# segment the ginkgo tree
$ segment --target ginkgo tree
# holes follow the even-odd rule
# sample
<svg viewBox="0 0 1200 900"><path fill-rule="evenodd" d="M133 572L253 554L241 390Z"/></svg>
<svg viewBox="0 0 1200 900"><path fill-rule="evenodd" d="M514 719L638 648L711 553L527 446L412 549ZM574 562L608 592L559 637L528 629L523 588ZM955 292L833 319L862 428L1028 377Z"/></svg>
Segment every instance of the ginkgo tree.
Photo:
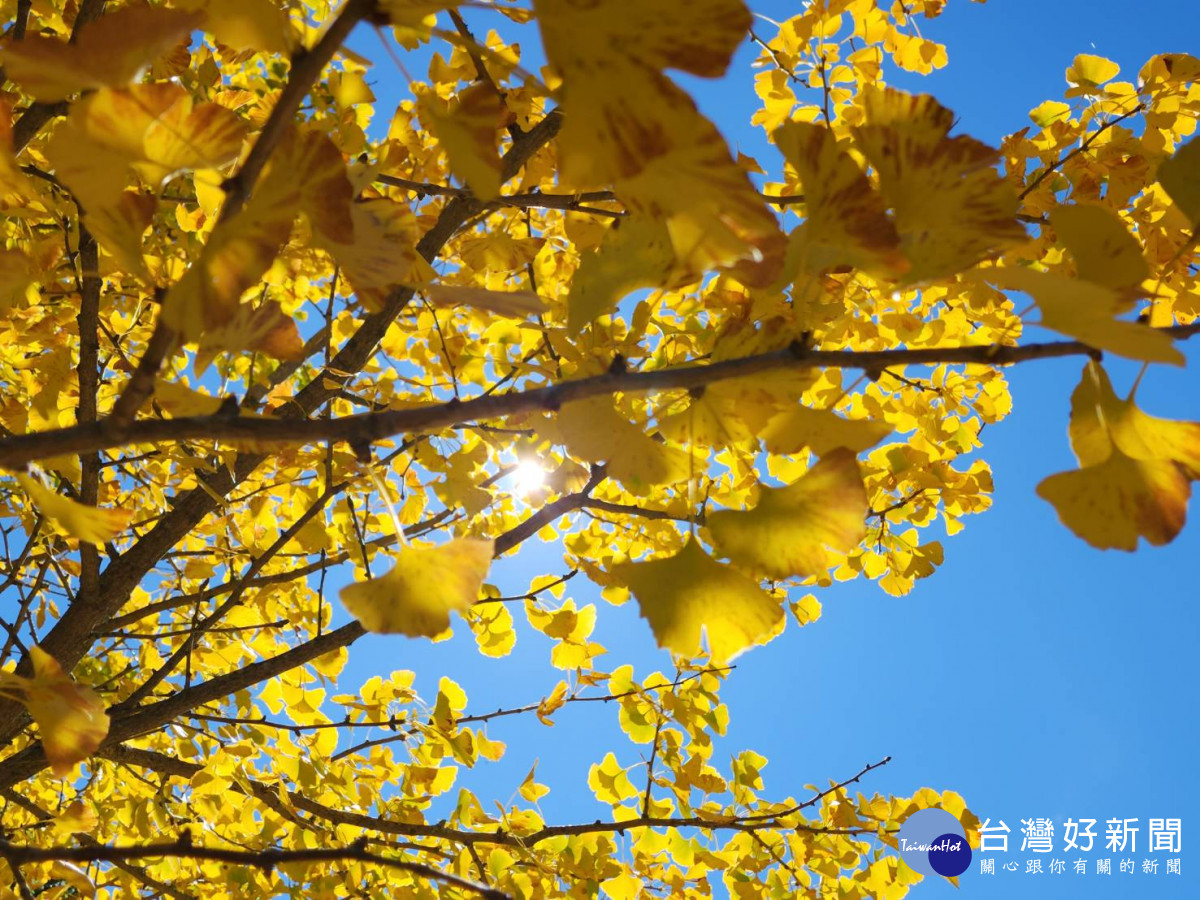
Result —
<svg viewBox="0 0 1200 900"><path fill-rule="evenodd" d="M980 431L1010 412L1004 367L1075 355L1083 370L1070 402L1069 436L1080 468L1048 476L1037 489L1069 530L1099 549L1168 543L1180 533L1200 463L1200 424L1154 417L1137 406L1136 384L1113 385L1105 358L1180 367L1179 342L1200 332L1196 230L1200 217L1200 60L1161 54L1124 82L1112 61L1082 54L1066 72L1067 89L995 148L954 131L955 115L932 97L887 86L889 71L927 73L948 63L946 49L919 32L946 1L820 0L781 23L754 17L742 0L495 0L457 5L429 0L176 0L163 4L20 0L6 5L0 102L0 427L0 533L5 551L0 662L0 888L15 896L420 896L555 897L729 896L900 897L921 878L895 855L898 823L918 808L941 807L959 818L976 844L978 822L953 790L867 795L853 787L885 759L796 797L768 794L753 750L723 761L714 749L731 718L720 694L734 656L819 618L822 586L864 576L901 595L943 561L941 541L990 504L992 485ZM594 699L589 715L616 715L629 745L597 749L587 785L612 814L596 822L546 822L535 768L508 800L454 786L458 772L506 754L487 724L501 714L543 729L568 705ZM357 684L339 674L365 632L438 640L466 628L487 657L513 651L517 617L552 640L553 691L481 713L449 678L424 697L404 669ZM757 160L735 152L670 72L716 78L743 43L755 44L759 107L742 111L778 151ZM597 583L607 604L635 603L663 653L663 672L637 672L590 638L601 609L565 596L574 576ZM534 542L562 547L563 570L528 572L528 591L505 597L489 579L492 561ZM407 85L390 97L346 38L373 27ZM545 483L518 497L505 479L532 468ZM1033 323L1058 337L1025 339Z"/></svg>

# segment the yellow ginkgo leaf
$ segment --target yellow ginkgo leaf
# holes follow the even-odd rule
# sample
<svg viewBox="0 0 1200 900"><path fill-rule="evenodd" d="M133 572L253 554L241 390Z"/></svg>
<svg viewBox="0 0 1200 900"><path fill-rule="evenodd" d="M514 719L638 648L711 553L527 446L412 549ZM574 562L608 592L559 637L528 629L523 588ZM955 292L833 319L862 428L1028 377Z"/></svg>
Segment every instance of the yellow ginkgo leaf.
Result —
<svg viewBox="0 0 1200 900"><path fill-rule="evenodd" d="M561 440L575 457L591 462L605 462L608 475L616 479L631 492L644 494L655 485L676 483L687 479L689 472L689 459L685 452L654 440L615 410L608 396L569 402L558 412L554 426Z"/></svg>
<svg viewBox="0 0 1200 900"><path fill-rule="evenodd" d="M276 301L268 301L255 306L240 303L231 319L218 327L208 330L200 340L201 352L240 352L247 351L260 352L276 360L296 360L304 358L304 343L294 319L286 315Z"/></svg>
<svg viewBox="0 0 1200 900"><path fill-rule="evenodd" d="M1100 93L1099 86L1114 78L1120 70L1117 64L1105 58L1089 54L1078 54L1071 65L1066 71L1065 75L1067 82L1074 86L1065 93L1066 98L1089 94Z"/></svg>
<svg viewBox="0 0 1200 900"><path fill-rule="evenodd" d="M450 105L432 93L423 96L419 105L422 121L437 140L449 158L450 168L480 200L492 200L500 193L502 163L497 148L499 132L508 113L503 101L491 84L479 83L462 90Z"/></svg>
<svg viewBox="0 0 1200 900"><path fill-rule="evenodd" d="M316 233L317 243L332 255L362 301L370 308L377 308L382 302L388 290L398 285L421 286L433 280L437 275L417 250L417 243L421 235L416 216L408 205L381 198L351 204L352 238L346 242L331 240L318 229Z"/></svg>
<svg viewBox="0 0 1200 900"><path fill-rule="evenodd" d="M580 265L571 282L568 298L568 328L577 332L599 316L613 312L621 299L634 290L651 287L679 287L691 279L679 271L670 234L665 224L643 216L633 216L614 222L607 232L597 252L583 255Z"/></svg>
<svg viewBox="0 0 1200 900"><path fill-rule="evenodd" d="M39 512L53 520L69 535L81 541L96 544L102 544L110 541L127 528L134 515L132 510L101 508L85 505L51 491L32 476L22 473L15 477L32 500Z"/></svg>
<svg viewBox="0 0 1200 900"><path fill-rule="evenodd" d="M621 564L613 567L613 575L627 585L638 600L642 616L647 619L659 645L680 656L693 657L700 655L704 641L713 663L722 664L776 632L784 613L781 603L744 574L711 558L692 537L674 556L642 562Z"/></svg>
<svg viewBox="0 0 1200 900"><path fill-rule="evenodd" d="M27 291L37 278L36 266L33 259L21 250L0 249L0 314L25 298Z"/></svg>
<svg viewBox="0 0 1200 900"><path fill-rule="evenodd" d="M884 422L868 419L847 419L831 411L798 405L772 418L761 433L766 447L771 453L793 455L806 448L821 457L839 447L848 448L856 453L875 445L893 431L891 426Z"/></svg>
<svg viewBox="0 0 1200 900"><path fill-rule="evenodd" d="M1070 431L1072 446L1082 465L1090 465L1103 460L1113 445L1125 454L1136 460L1172 461L1181 467L1186 475L1193 480L1200 479L1200 423L1164 419L1146 414L1135 404L1133 392L1124 400L1117 396L1103 366L1090 360L1085 366L1082 379L1072 396Z"/></svg>
<svg viewBox="0 0 1200 900"><path fill-rule="evenodd" d="M127 271L144 279L149 279L142 251L144 233L150 225L158 203L153 196L135 191L124 191L115 204L87 208L84 217L86 225L99 244L113 257L117 264Z"/></svg>
<svg viewBox="0 0 1200 900"><path fill-rule="evenodd" d="M546 304L535 294L528 291L501 291L472 286L437 284L423 286L422 291L434 304L442 306L469 306L490 311L499 315L519 318L541 313L546 310Z"/></svg>
<svg viewBox="0 0 1200 900"><path fill-rule="evenodd" d="M1195 138L1175 150L1172 156L1160 163L1157 174L1158 181L1177 206L1187 217L1193 227L1200 225L1200 138Z"/></svg>
<svg viewBox="0 0 1200 900"><path fill-rule="evenodd" d="M152 186L157 187L169 176L185 169L218 168L236 158L248 129L246 124L232 111L217 103L195 103L191 94L180 85L169 82L99 90L73 106L69 120L79 133L73 137L125 154Z"/></svg>
<svg viewBox="0 0 1200 900"><path fill-rule="evenodd" d="M435 637L450 627L450 611L464 612L476 602L493 557L493 541L459 538L439 546L406 545L397 553L395 566L384 575L343 587L339 596L349 612L370 632Z"/></svg>
<svg viewBox="0 0 1200 900"><path fill-rule="evenodd" d="M155 381L154 394L154 401L162 411L174 418L211 415L219 409L224 401L222 397L203 394L188 387L181 383L160 378Z"/></svg>
<svg viewBox="0 0 1200 900"><path fill-rule="evenodd" d="M1099 549L1135 550L1140 536L1155 545L1163 545L1171 541L1184 526L1190 490L1189 478L1175 462L1162 460L1135 460L1115 448L1106 460L1098 464L1049 476L1037 485L1037 493L1055 507L1061 521L1077 535Z"/></svg>
<svg viewBox="0 0 1200 900"><path fill-rule="evenodd" d="M1130 305L1129 294L1089 281L1023 267L984 268L970 274L971 278L987 281L999 287L1021 291L1033 297L1042 313L1041 325L1076 338L1089 346L1132 359L1183 365L1184 357L1174 345L1169 334L1141 323L1116 319L1116 315L1127 310Z"/></svg>
<svg viewBox="0 0 1200 900"><path fill-rule="evenodd" d="M52 826L57 835L68 836L75 834L92 834L100 822L95 807L78 799L68 805L55 819Z"/></svg>
<svg viewBox="0 0 1200 900"><path fill-rule="evenodd" d="M836 138L828 127L802 122L788 122L775 132L774 141L786 159L798 173L804 193L806 218L804 224L792 234L792 240L799 244L799 263L802 271L816 273L847 266L887 276L899 275L909 267L900 249L900 238L879 194L874 191L864 173L849 155L838 147Z"/></svg>
<svg viewBox="0 0 1200 900"><path fill-rule="evenodd" d="M686 445L694 444L707 447L728 447L754 440L754 431L742 416L736 400L710 387L695 396L690 396L686 407L676 412L660 417L658 425L661 434L671 440Z"/></svg>
<svg viewBox="0 0 1200 900"><path fill-rule="evenodd" d="M778 489L760 487L760 500L753 509L744 511L724 510L709 514L707 524L718 552L740 565L775 579L791 576L813 576L827 572L831 550L844 553L855 547L865 535L865 521L869 508L861 474L854 453L844 448L828 454L794 484Z"/></svg>
<svg viewBox="0 0 1200 900"><path fill-rule="evenodd" d="M74 43L33 34L4 48L0 61L8 77L39 101L56 102L82 90L129 84L140 71L172 48L203 21L201 15L163 7L131 5L106 14L85 26Z"/></svg>
<svg viewBox="0 0 1200 900"><path fill-rule="evenodd" d="M1018 196L995 169L998 152L968 136L949 137L955 115L928 95L912 95L890 88L863 90L864 124L853 129L855 144L878 174L880 191L887 206L893 209L903 251L912 266L902 280L912 283L957 273L1026 239L1026 233L1016 218Z"/></svg>
<svg viewBox="0 0 1200 900"><path fill-rule="evenodd" d="M601 4L571 4L537 0L534 6L547 58L562 78L561 97L566 113L558 141L564 176L575 187L612 185L628 209L666 221L677 260L690 271L737 266L737 277L745 283L766 284L775 278L785 245L776 220L730 152L718 129L697 110L693 100L662 73L668 67L706 76L721 75L752 20L742 0L669 0L651 5L634 0L615 0ZM589 111L587 115L569 114L572 109Z"/></svg>
<svg viewBox="0 0 1200 900"><path fill-rule="evenodd" d="M1113 288L1137 287L1149 274L1149 268L1142 254L1142 248L1116 212L1107 207L1094 204L1078 204L1067 206L1058 206L1050 212L1050 222L1059 239L1070 251L1080 278Z"/></svg>
<svg viewBox="0 0 1200 900"><path fill-rule="evenodd" d="M236 318L243 294L258 285L290 234L296 215L303 210L324 239L343 244L353 242L352 191L342 156L326 135L293 127L287 134L269 163L251 199L240 213L215 229L197 261L169 291L163 305L163 320L190 341L196 341L206 332L224 327ZM250 320L261 325L263 320L252 317L235 322L234 331L217 341L227 348L247 349L254 343L243 336ZM259 328L260 335L270 331Z"/></svg>
<svg viewBox="0 0 1200 900"><path fill-rule="evenodd" d="M43 749L55 775L61 777L68 775L76 764L95 752L107 736L110 722L104 703L91 688L75 683L62 669L58 662L38 646L32 646L29 651L34 676L28 678L9 673L0 673L0 693L13 697L25 705L38 727Z"/></svg>
<svg viewBox="0 0 1200 900"><path fill-rule="evenodd" d="M180 8L206 12L205 29L219 42L235 50L274 53L287 53L294 49L296 38L287 17L286 8L271 0L187 0L179 4Z"/></svg>

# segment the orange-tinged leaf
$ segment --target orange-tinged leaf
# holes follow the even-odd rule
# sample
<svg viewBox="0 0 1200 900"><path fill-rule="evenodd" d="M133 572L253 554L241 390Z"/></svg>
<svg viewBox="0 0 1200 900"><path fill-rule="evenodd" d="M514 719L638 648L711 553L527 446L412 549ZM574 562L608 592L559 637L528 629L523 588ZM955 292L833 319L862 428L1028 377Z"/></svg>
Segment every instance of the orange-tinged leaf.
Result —
<svg viewBox="0 0 1200 900"><path fill-rule="evenodd" d="M75 683L51 656L36 645L28 650L34 675L30 678L0 672L0 693L13 696L25 705L38 727L43 749L55 775L61 777L68 775L75 765L95 752L108 734L109 720L104 703L91 688Z"/></svg>
<svg viewBox="0 0 1200 900"><path fill-rule="evenodd" d="M1175 462L1160 460L1136 460L1115 449L1103 463L1049 476L1038 485L1036 493L1055 507L1061 521L1077 535L1099 549L1135 550L1140 536L1156 546L1171 542L1184 525L1190 490L1189 478Z"/></svg>
<svg viewBox="0 0 1200 900"><path fill-rule="evenodd" d="M693 657L701 653L703 640L714 663L721 664L776 632L784 613L781 603L747 576L711 558L692 537L674 556L642 562L621 564L613 567L613 575L628 586L638 600L642 616L647 619L659 645L680 656Z"/></svg>
<svg viewBox="0 0 1200 900"><path fill-rule="evenodd" d="M613 54L615 47L622 54L656 70L677 69L705 77L718 77L724 74L733 53L741 44L752 21L750 12L741 0L608 0L604 3L559 3L552 0L537 0L534 6L547 48L547 54L556 65L577 65L583 60Z"/></svg>
<svg viewBox="0 0 1200 900"><path fill-rule="evenodd" d="M995 169L998 152L968 136L948 137L954 114L927 95L912 95L890 88L864 90L863 101L866 124L853 129L856 145L879 175L879 187L885 203L894 210L902 248L911 265L903 280L912 283L957 273L1026 239L1026 233L1015 217L1018 205L1016 194Z"/></svg>
<svg viewBox="0 0 1200 900"><path fill-rule="evenodd" d="M177 83L165 82L98 91L73 106L70 119L82 138L126 155L151 185L156 187L173 174L186 169L219 168L237 157L247 132L247 125L231 110L212 102L196 104L190 93Z"/></svg>
<svg viewBox="0 0 1200 900"><path fill-rule="evenodd" d="M1050 212L1050 221L1060 241L1071 251L1079 277L1112 288L1137 287L1149 274L1149 268L1142 254L1142 247L1129 231L1119 215L1109 208L1093 204L1077 204L1069 206L1058 206Z"/></svg>
<svg viewBox="0 0 1200 900"><path fill-rule="evenodd" d="M828 127L802 122L788 122L774 133L774 140L787 161L797 170L804 191L806 219L803 225L792 233L792 241L799 242L800 266L804 272L817 272L848 266L890 276L899 275L909 267L900 249L900 238L880 196L872 188L864 173L849 155L838 147L836 139Z"/></svg>
<svg viewBox="0 0 1200 900"><path fill-rule="evenodd" d="M884 422L868 419L848 419L838 415L831 410L819 409L799 405L772 418L762 431L765 446L772 453L794 455L806 448L821 457L840 446L858 453L875 445L893 431L891 426Z"/></svg>
<svg viewBox="0 0 1200 900"><path fill-rule="evenodd" d="M68 805L54 820L53 827L56 833L65 836L76 834L92 834L100 823L95 807L80 800L76 800Z"/></svg>
<svg viewBox="0 0 1200 900"><path fill-rule="evenodd" d="M296 215L303 211L326 240L348 243L353 239L352 190L341 154L326 135L294 127L284 136L244 210L215 229L197 261L170 290L163 306L164 321L190 341L198 340L205 332L218 329L236 319L243 295L258 284L290 234ZM235 325L235 335L247 331L247 321L262 325L262 320L245 312ZM240 343L239 350L249 346L245 339L224 336L225 347ZM269 332L256 328L261 337Z"/></svg>
<svg viewBox="0 0 1200 900"><path fill-rule="evenodd" d="M101 508L85 505L51 491L29 474L19 473L16 478L35 505L39 512L53 520L69 535L81 541L96 544L102 544L110 541L127 528L134 515L132 510Z"/></svg>
<svg viewBox="0 0 1200 900"><path fill-rule="evenodd" d="M690 3L679 0L649 4L629 0L587 5L539 1L534 3L547 57L562 78L561 96L565 110L586 110L586 114L566 114L558 143L565 179L576 187L613 185L627 208L667 223L677 260L692 272L739 265L738 278L746 283L767 284L776 276L783 253L783 241L775 218L731 155L717 128L698 112L692 99L662 74L669 67L711 77L722 73L751 20L742 0L706 0Z"/></svg>
<svg viewBox="0 0 1200 900"><path fill-rule="evenodd" d="M865 521L869 508L860 470L854 453L839 448L823 458L801 478L791 485L777 489L761 487L758 505L747 511L723 510L709 514L706 521L717 551L737 564L776 579L792 576L815 576L826 572L830 562L830 550L845 553L857 546L866 533Z"/></svg>
<svg viewBox="0 0 1200 900"><path fill-rule="evenodd" d="M437 284L423 286L422 291L434 304L442 306L469 306L480 309L484 309L502 316L520 318L541 313L546 310L546 304L535 294L528 291L501 291L472 286Z"/></svg>
<svg viewBox="0 0 1200 900"><path fill-rule="evenodd" d="M139 71L170 50L203 20L198 14L159 7L131 5L107 14L83 27L76 43L30 34L22 41L9 44L0 56L6 75L39 101L56 102L83 90L127 84L135 79Z"/></svg>
<svg viewBox="0 0 1200 900"><path fill-rule="evenodd" d="M482 200L490 200L498 196L501 184L501 162L497 147L499 132L508 113L502 100L490 84L478 83L461 91L449 105L432 93L421 98L420 107L422 121L448 155L451 170Z"/></svg>
<svg viewBox="0 0 1200 900"><path fill-rule="evenodd" d="M231 319L220 326L206 332L200 341L202 350L213 352L237 352L248 351L261 352L274 359L295 361L304 358L304 343L294 319L284 313L276 301L268 301L255 306L240 303Z"/></svg>
<svg viewBox="0 0 1200 900"><path fill-rule="evenodd" d="M339 596L349 612L370 632L395 634L434 637L446 631L450 624L449 613L453 610L463 612L476 602L493 556L493 541L459 538L438 546L407 545L397 553L395 565L387 574L343 587Z"/></svg>

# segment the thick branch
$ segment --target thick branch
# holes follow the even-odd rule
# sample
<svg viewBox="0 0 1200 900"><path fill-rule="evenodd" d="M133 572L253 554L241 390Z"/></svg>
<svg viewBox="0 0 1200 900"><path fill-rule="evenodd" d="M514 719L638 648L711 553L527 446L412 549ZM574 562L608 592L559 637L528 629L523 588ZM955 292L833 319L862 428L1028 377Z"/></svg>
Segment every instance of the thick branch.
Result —
<svg viewBox="0 0 1200 900"><path fill-rule="evenodd" d="M166 420L143 420L119 427L103 422L4 438L0 443L0 466L18 470L33 461L68 453L76 454L140 443L161 443L198 440L294 442L298 444L339 441L358 446L398 435L441 430L481 420L500 419L522 413L556 410L568 402L609 394L697 388L714 382L792 367L846 368L878 373L889 366L953 364L1006 365L1032 360L1096 354L1095 349L1079 341L1059 341L1018 346L996 345L869 351L814 351L797 346L710 364L693 363L645 372L616 372L520 391L428 406L318 420L296 419L226 418L217 415ZM1200 333L1200 323L1160 329L1178 339ZM308 385L322 391L328 390L318 378Z"/></svg>
<svg viewBox="0 0 1200 900"><path fill-rule="evenodd" d="M195 846L189 840L132 846L116 846L40 847L19 845L0 838L0 853L12 866L34 862L57 861L80 863L101 862L114 863L160 858L195 859L255 867L268 871L281 864L353 862L368 863L395 869L475 893L490 900L509 900L508 894L423 864L385 857L358 847L285 850L270 848L259 850L238 850L226 848Z"/></svg>

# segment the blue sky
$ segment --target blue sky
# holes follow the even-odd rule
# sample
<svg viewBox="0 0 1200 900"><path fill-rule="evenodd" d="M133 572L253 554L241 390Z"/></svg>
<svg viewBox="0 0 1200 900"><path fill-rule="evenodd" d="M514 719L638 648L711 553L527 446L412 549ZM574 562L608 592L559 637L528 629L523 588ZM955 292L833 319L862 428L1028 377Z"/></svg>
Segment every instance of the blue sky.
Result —
<svg viewBox="0 0 1200 900"><path fill-rule="evenodd" d="M771 761L764 774L769 795L805 794L802 785L846 777L887 754L894 762L866 779L863 791L906 794L922 786L958 790L981 818L1005 821L1012 830L1009 854L996 854L997 875L981 876L977 860L963 877L957 897L1200 897L1200 880L1185 857L1180 876L1164 874L1168 854L1158 853L1159 874L1142 874L1149 818L1182 817L1186 858L1200 786L1192 757L1200 741L1194 710L1200 667L1194 562L1200 549L1200 526L1193 521L1170 547L1129 554L1093 550L1062 527L1033 489L1044 476L1076 465L1065 436L1069 398L1083 364L1075 359L1033 363L1009 370L1015 410L1005 422L984 431L984 454L995 474L995 506L946 542L946 563L904 598L892 598L865 579L818 592L824 609L821 621L740 657L723 693L733 721L719 753L753 748ZM1030 123L1026 113L1045 99L1061 99L1065 70L1077 52L1113 58L1130 81L1150 54L1172 51L1200 53L1192 3L1157 0L1138 9L1112 0L995 0L987 5L951 0L944 17L922 25L922 34L948 44L950 67L928 77L899 76L891 83L931 93L960 116L959 130L991 142ZM537 757L539 780L554 788L540 806L549 822L586 821L609 814L586 789L587 770L611 747L626 766L638 762L640 750L619 736L614 708L584 703L561 710L552 729L516 717L491 724L488 735L510 743L506 761L460 775L459 783L478 788L483 798L508 799ZM355 646L342 684L401 667L417 672L417 689L432 700L440 675L452 677L466 689L473 712L536 701L553 687L559 674L548 665L549 641L522 626L516 651L500 661L480 658L466 629L443 644L367 636ZM1062 823L1069 817L1097 819L1101 845L1106 818L1139 818L1137 874L1116 872L1119 856L1094 848L1085 875L1024 874L1025 859L1080 858L1060 852ZM754 48L745 45L724 82L685 81L701 105L739 150L773 160L759 129L750 128ZM610 649L601 667L632 663L639 676L671 665L632 605L610 608L581 576L569 583L568 596L601 606L595 638ZM1152 369L1138 392L1144 410L1171 418L1200 419L1200 392L1193 388L1199 341L1185 370ZM560 549L541 545L496 565L492 577L506 592L523 593L532 574L564 571ZM372 74L382 119L403 87L374 34L360 29L351 46L379 61ZM1020 852L1020 819L1051 817L1057 852L1041 855ZM956 895L946 882L927 878L909 896L935 898ZM1128 389L1137 367L1108 363L1119 392ZM799 3L753 3L771 18L785 19ZM482 33L495 22L467 8L466 15ZM1095 860L1113 858L1114 875L1095 875ZM535 34L524 30L526 54L537 52ZM1000 871L1008 860L1021 863L1018 874ZM408 69L423 74L420 54Z"/></svg>

